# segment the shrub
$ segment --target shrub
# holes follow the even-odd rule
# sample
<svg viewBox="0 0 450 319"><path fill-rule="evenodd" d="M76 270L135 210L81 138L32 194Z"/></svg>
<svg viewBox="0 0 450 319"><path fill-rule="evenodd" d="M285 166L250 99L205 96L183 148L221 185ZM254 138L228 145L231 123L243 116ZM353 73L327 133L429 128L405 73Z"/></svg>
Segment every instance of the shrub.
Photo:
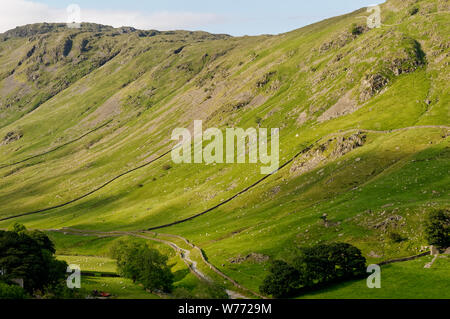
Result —
<svg viewBox="0 0 450 319"><path fill-rule="evenodd" d="M298 282L300 275L296 269L285 262L280 260L274 260L269 270L270 274L264 279L263 283L260 288L260 291L265 294L275 296L273 297L279 298L288 297L293 294L296 290L298 286Z"/></svg>
<svg viewBox="0 0 450 319"><path fill-rule="evenodd" d="M388 235L390 241L394 242L395 243L399 243L405 240L399 233L395 232L390 232Z"/></svg>
<svg viewBox="0 0 450 319"><path fill-rule="evenodd" d="M415 6L411 8L410 7L409 11L408 11L411 16L412 16L418 13L419 12L419 8Z"/></svg>
<svg viewBox="0 0 450 319"><path fill-rule="evenodd" d="M23 299L27 298L27 295L24 289L14 284L10 285L4 282L0 282L0 299Z"/></svg>
<svg viewBox="0 0 450 319"><path fill-rule="evenodd" d="M450 246L450 211L446 209L445 210L441 210L433 211L427 217L425 224L425 236L427 240L430 245L434 245L440 248L446 248Z"/></svg>
<svg viewBox="0 0 450 319"><path fill-rule="evenodd" d="M353 23L350 28L350 32L351 34L357 36L355 35L359 35L363 33L364 28L362 26L358 25L355 23Z"/></svg>
<svg viewBox="0 0 450 319"><path fill-rule="evenodd" d="M335 243L331 244L323 244L301 249L299 255L295 257L293 262L294 266L301 274L300 283L302 287L311 287L315 285L351 278L358 277L365 273L365 259L362 255L360 250L350 244L344 243Z"/></svg>
<svg viewBox="0 0 450 319"><path fill-rule="evenodd" d="M14 224L13 229L17 231L0 231L0 268L3 272L2 279L9 280L16 278L20 278L24 280L24 285L25 291L31 294L37 290L50 289L65 279L66 274L67 262L56 260L54 253L55 252L53 244L50 240L44 233L38 231L28 232L26 228L19 224Z"/></svg>
<svg viewBox="0 0 450 319"><path fill-rule="evenodd" d="M120 241L112 248L112 257L117 260L117 264L118 272L124 277L132 279L135 282L141 283L145 288L153 291L160 290L166 292L170 292L172 289L172 285L174 280L174 276L171 271L171 266L167 265L168 257L161 254L158 250L149 248L145 243L128 242L124 241Z"/></svg>
<svg viewBox="0 0 450 319"><path fill-rule="evenodd" d="M265 278L263 284L260 288L261 292L268 295L272 295L277 298L282 297L287 297L303 289L316 287L334 282L342 281L353 278L358 278L365 275L366 271L366 261L359 249L349 244L343 243L335 243L331 244L322 244L311 247L301 248L293 258L291 264L281 261L275 261L272 265L269 271L269 275Z"/></svg>

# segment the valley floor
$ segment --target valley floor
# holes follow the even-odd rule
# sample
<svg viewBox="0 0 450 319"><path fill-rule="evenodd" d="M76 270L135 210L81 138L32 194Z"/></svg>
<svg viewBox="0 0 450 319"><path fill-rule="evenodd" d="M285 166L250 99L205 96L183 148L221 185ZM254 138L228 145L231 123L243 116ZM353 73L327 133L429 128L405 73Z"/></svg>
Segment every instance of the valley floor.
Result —
<svg viewBox="0 0 450 319"><path fill-rule="evenodd" d="M382 266L381 275L381 289L369 289L366 284L366 279L346 282L315 292L308 293L298 298L304 299L450 299L450 293L449 287L450 279L450 275L448 271L450 268L450 255L440 255L429 270L423 266L432 260L432 256L426 256L415 260L391 264Z"/></svg>
<svg viewBox="0 0 450 319"><path fill-rule="evenodd" d="M71 229L48 232L56 244L59 255L58 259L66 260L70 264L76 264L80 265L82 272L116 273L115 261L107 257L93 255L99 245L109 248L111 241L124 236L130 236L141 239L148 240L157 245L159 249L170 247L176 254L171 256L171 262L175 264L174 271L184 274L178 277L174 287L190 287L191 289L198 284L198 280L202 280L222 284L223 288L231 299L252 298L262 298L259 294L240 285L208 262L201 249L181 237L167 234L130 232L126 233L118 232L103 233L99 232L87 232ZM434 258L430 255L408 261L394 263L382 266L380 290L367 288L366 279L356 280L346 282L303 294L298 299L446 299L450 298L448 287L450 280L450 256L446 254L440 254L430 269L423 267ZM97 290L110 293L112 298L125 299L137 299L170 298L174 296L157 296L146 291L140 286L125 278L99 277L87 276L82 276L82 286L89 291ZM105 254L108 248L103 248Z"/></svg>

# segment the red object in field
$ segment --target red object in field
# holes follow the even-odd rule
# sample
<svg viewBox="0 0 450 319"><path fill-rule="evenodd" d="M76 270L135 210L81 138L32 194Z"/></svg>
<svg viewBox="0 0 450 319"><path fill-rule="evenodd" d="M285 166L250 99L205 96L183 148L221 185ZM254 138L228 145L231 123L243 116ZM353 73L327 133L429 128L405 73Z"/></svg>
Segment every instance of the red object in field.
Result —
<svg viewBox="0 0 450 319"><path fill-rule="evenodd" d="M106 292L102 292L100 293L101 297L110 297L111 295L111 294Z"/></svg>

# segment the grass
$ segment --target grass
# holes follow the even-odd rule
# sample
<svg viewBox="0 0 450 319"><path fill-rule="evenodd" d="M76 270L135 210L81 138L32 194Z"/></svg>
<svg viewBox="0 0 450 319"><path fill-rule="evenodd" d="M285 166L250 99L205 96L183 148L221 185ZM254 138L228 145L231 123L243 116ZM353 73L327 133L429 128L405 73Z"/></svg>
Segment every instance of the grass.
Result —
<svg viewBox="0 0 450 319"><path fill-rule="evenodd" d="M81 288L91 292L94 290L110 293L112 299L156 299L160 298L159 296L149 293L146 290L140 286L133 283L130 279L122 278L93 277L86 276L82 276L81 281Z"/></svg>
<svg viewBox="0 0 450 319"><path fill-rule="evenodd" d="M116 273L116 264L115 260L109 258L93 256L84 256L62 255L57 255L57 259L66 261L69 265L72 264L79 265L82 272L93 272L112 273Z"/></svg>
<svg viewBox="0 0 450 319"><path fill-rule="evenodd" d="M257 290L267 272L267 264L250 262L231 264L230 258L255 252L274 258L285 258L295 246L332 241L347 241L361 249L370 262L416 254L425 241L422 226L425 214L432 210L449 206L448 187L448 129L422 126L448 125L448 48L442 46L448 33L448 20L440 14L422 15L432 0L420 1L419 14L407 15L409 5L391 1L396 10L382 4L382 15L391 26L370 30L358 36L349 36L348 29L364 12L360 11L327 20L278 36L231 38L198 33L179 32L142 37L132 34L115 35L113 30L103 30L99 38L89 30L74 37L72 49L67 57L57 61L47 55L50 64L39 71L43 91L27 78L36 65L32 57L24 60L14 73L14 79L29 86L26 96L17 96L17 91L0 97L1 106L18 97L17 104L1 109L0 140L9 132L20 130L24 134L20 140L1 146L0 163L10 163L55 148L110 120L107 126L53 152L12 167L0 168L0 218L58 205L88 193L113 178L149 161L170 148L170 134L175 127L190 127L194 119L204 119L204 127L255 126L280 128L280 163L286 162L301 150L316 142L314 151L334 136L347 136L359 130L368 130L365 144L342 156L333 157L336 141L323 154L324 160L300 176L291 171L298 159L254 188L223 206L191 221L159 230L163 233L182 235L201 247L214 265L246 287ZM150 165L122 176L106 187L72 204L45 212L0 222L0 227L5 228L17 220L30 228L47 229L69 227L92 230L141 230L189 217L218 204L260 179L259 165L226 165L173 164L169 155ZM82 264L96 268L117 239L49 233L56 244L58 255L90 258ZM25 56L31 44L19 37L0 42L0 91L9 85L4 76ZM67 87L60 87L52 98L41 104L31 113L20 107L59 81L78 59L84 60L80 73L67 75ZM356 107L354 112L321 122L316 119L348 93ZM381 73L388 75L389 82L366 101L360 100L366 79ZM176 265L180 284L191 288L196 282L169 248L153 244L166 253ZM46 38L47 53L57 51L59 36L70 35L62 29ZM415 67L411 49L418 42L425 55L425 62ZM122 50L103 66L98 66L98 51L111 51ZM395 56L411 69L396 76L389 68L396 63ZM401 222L391 224L384 230L374 226L393 216L401 216ZM389 240L389 232L396 232L407 240L397 243ZM334 226L326 229L319 221L325 212ZM79 51L78 47L88 34L90 52ZM262 88L256 84L268 74L273 74ZM231 108L249 100L253 102L237 110ZM299 123L298 119L304 112L307 121ZM174 54L183 45L183 51Z"/></svg>
<svg viewBox="0 0 450 319"><path fill-rule="evenodd" d="M447 288L449 279L448 271L450 264L448 255L441 255L430 269L423 268L425 264L431 261L432 257L429 256L414 260L382 266L381 273L381 289L369 289L366 284L366 280L352 281L330 287L316 292L308 293L299 297L302 299L446 299L450 298L450 294Z"/></svg>

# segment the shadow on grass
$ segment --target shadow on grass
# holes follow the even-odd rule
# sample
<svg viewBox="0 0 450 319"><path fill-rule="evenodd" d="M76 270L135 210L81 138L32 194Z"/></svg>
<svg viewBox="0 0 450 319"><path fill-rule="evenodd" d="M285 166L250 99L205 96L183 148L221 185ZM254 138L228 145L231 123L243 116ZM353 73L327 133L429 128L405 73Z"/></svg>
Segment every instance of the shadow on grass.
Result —
<svg viewBox="0 0 450 319"><path fill-rule="evenodd" d="M174 282L176 282L180 281L186 277L190 272L188 269L184 269L176 271L172 274L174 274Z"/></svg>

